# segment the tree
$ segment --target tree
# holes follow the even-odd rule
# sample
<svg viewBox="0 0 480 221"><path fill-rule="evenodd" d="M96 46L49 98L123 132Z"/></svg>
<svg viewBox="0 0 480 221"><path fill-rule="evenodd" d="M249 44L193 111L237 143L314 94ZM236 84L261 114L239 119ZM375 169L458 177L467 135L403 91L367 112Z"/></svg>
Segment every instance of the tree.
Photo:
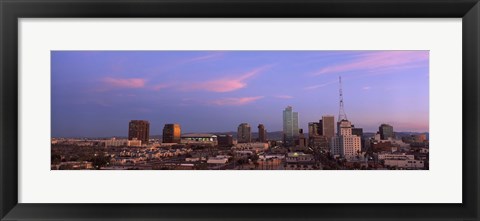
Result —
<svg viewBox="0 0 480 221"><path fill-rule="evenodd" d="M110 158L108 155L108 157L97 155L98 156L94 156L90 161L95 169L100 169L100 168L105 166L110 162Z"/></svg>
<svg viewBox="0 0 480 221"><path fill-rule="evenodd" d="M58 154L52 154L51 157L51 164L57 164L61 162L61 156Z"/></svg>

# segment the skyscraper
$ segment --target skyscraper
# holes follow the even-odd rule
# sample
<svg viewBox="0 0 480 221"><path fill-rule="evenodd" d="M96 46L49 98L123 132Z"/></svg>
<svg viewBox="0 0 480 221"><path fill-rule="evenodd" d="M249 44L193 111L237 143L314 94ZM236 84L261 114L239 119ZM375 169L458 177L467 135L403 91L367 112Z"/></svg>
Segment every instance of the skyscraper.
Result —
<svg viewBox="0 0 480 221"><path fill-rule="evenodd" d="M291 106L287 106L283 112L283 127L284 145L287 146L292 146L295 144L295 140L298 136L299 132L298 121L298 112L293 112L293 108Z"/></svg>
<svg viewBox="0 0 480 221"><path fill-rule="evenodd" d="M394 136L393 127L391 125L387 124L381 124L379 127L379 131L381 140L387 140L389 138L394 138Z"/></svg>
<svg viewBox="0 0 480 221"><path fill-rule="evenodd" d="M163 130L162 142L165 143L180 143L181 139L181 128L179 124L165 124Z"/></svg>
<svg viewBox="0 0 480 221"><path fill-rule="evenodd" d="M352 125L350 121L344 119L337 122L337 136L334 136L331 140L331 151L332 155L339 155L344 158L348 160L352 160L353 159L360 154L361 148L361 137L352 134Z"/></svg>
<svg viewBox="0 0 480 221"><path fill-rule="evenodd" d="M321 135L326 137L329 140L333 137L335 136L335 125L334 116L332 115L324 115L326 116L322 116L321 125L322 123L322 131Z"/></svg>
<svg viewBox="0 0 480 221"><path fill-rule="evenodd" d="M322 123L313 122L309 122L308 125L308 133L310 138L318 136L320 136L322 131L321 131L319 127L321 124Z"/></svg>
<svg viewBox="0 0 480 221"><path fill-rule="evenodd" d="M299 129L299 133L298 137L295 141L295 144L301 147L306 147L307 145L307 141L304 134L303 133L303 129Z"/></svg>
<svg viewBox="0 0 480 221"><path fill-rule="evenodd" d="M365 140L363 136L363 128L355 128L353 124L352 126L352 135L355 135L360 137L361 139L361 149L362 151L366 151L365 144Z"/></svg>
<svg viewBox="0 0 480 221"><path fill-rule="evenodd" d="M148 144L149 136L149 122L145 120L131 120L129 123L128 139L131 140L135 138L142 141L142 144Z"/></svg>
<svg viewBox="0 0 480 221"><path fill-rule="evenodd" d="M352 125L350 121L346 120L339 120L341 121L337 122L337 135L339 136L352 135Z"/></svg>
<svg viewBox="0 0 480 221"><path fill-rule="evenodd" d="M237 135L237 139L238 143L247 143L251 142L251 128L249 124L247 123L242 123L238 126Z"/></svg>
<svg viewBox="0 0 480 221"><path fill-rule="evenodd" d="M267 140L267 136L265 128L263 124L259 124L258 126L259 142L266 142Z"/></svg>
<svg viewBox="0 0 480 221"><path fill-rule="evenodd" d="M316 148L327 149L329 148L328 143L329 142L327 138L322 134L323 128L323 124L322 120L319 120L319 122L309 122L308 127L309 134L308 139L308 143L309 147Z"/></svg>

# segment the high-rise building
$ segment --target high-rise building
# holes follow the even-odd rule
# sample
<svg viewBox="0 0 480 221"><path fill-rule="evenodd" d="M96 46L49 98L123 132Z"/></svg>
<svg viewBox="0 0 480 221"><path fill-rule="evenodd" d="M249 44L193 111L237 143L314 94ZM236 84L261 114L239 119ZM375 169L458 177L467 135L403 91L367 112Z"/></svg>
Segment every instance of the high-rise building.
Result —
<svg viewBox="0 0 480 221"><path fill-rule="evenodd" d="M316 137L316 136L320 136L322 131L321 131L319 127L320 127L321 123L313 122L309 122L308 125L308 132L309 138Z"/></svg>
<svg viewBox="0 0 480 221"><path fill-rule="evenodd" d="M303 133L303 129L299 129L299 133L298 137L295 141L295 144L298 146L302 147L306 147L307 145L307 141L304 134Z"/></svg>
<svg viewBox="0 0 480 221"><path fill-rule="evenodd" d="M352 125L350 121L346 120L339 120L341 121L337 122L337 134L338 136L345 135L352 135Z"/></svg>
<svg viewBox="0 0 480 221"><path fill-rule="evenodd" d="M379 132L381 140L388 140L388 138L394 138L394 136L393 127L391 125L387 124L381 124L379 127Z"/></svg>
<svg viewBox="0 0 480 221"><path fill-rule="evenodd" d="M283 112L283 129L284 145L287 146L292 146L295 144L295 140L298 136L299 131L298 122L298 112L293 112L293 108L291 106L287 106Z"/></svg>
<svg viewBox="0 0 480 221"><path fill-rule="evenodd" d="M267 133L264 125L263 124L259 124L258 126L258 130L259 142L267 142Z"/></svg>
<svg viewBox="0 0 480 221"><path fill-rule="evenodd" d="M308 146L316 149L320 148L321 149L328 149L328 141L325 136L322 135L323 129L322 120L319 120L319 122L309 122L308 127L308 134L309 132L308 139Z"/></svg>
<svg viewBox="0 0 480 221"><path fill-rule="evenodd" d="M353 159L360 154L361 150L361 137L352 134L352 125L350 121L344 119L337 122L337 136L334 136L331 140L330 146L332 155L339 155L344 158L348 160L352 160Z"/></svg>
<svg viewBox="0 0 480 221"><path fill-rule="evenodd" d="M128 139L131 140L135 139L143 141L142 142L142 144L148 144L149 136L149 122L145 120L131 120L129 123Z"/></svg>
<svg viewBox="0 0 480 221"><path fill-rule="evenodd" d="M238 143L247 143L251 142L251 128L249 124L247 123L242 123L238 126L237 135L237 139Z"/></svg>
<svg viewBox="0 0 480 221"><path fill-rule="evenodd" d="M322 131L321 135L326 137L329 140L333 137L335 136L335 123L334 116L332 115L324 115L326 116L322 116L321 125L322 123Z"/></svg>
<svg viewBox="0 0 480 221"><path fill-rule="evenodd" d="M352 135L355 135L360 137L361 139L361 149L362 151L366 151L365 142L365 140L363 136L363 128L355 128L353 124L352 126Z"/></svg>
<svg viewBox="0 0 480 221"><path fill-rule="evenodd" d="M181 141L181 128L179 124L165 124L163 130L162 142L165 143L180 143Z"/></svg>

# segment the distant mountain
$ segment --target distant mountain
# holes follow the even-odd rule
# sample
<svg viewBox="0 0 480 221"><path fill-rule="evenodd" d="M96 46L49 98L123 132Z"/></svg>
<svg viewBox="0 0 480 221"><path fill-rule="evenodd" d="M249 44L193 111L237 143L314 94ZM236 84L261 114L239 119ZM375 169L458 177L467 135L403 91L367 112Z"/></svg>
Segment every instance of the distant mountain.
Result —
<svg viewBox="0 0 480 221"><path fill-rule="evenodd" d="M426 134L427 138L428 141L429 137L429 133L427 132L395 132L395 134L400 140L403 137L405 137L413 135ZM365 132L364 135L364 137L372 137L377 133L371 132Z"/></svg>

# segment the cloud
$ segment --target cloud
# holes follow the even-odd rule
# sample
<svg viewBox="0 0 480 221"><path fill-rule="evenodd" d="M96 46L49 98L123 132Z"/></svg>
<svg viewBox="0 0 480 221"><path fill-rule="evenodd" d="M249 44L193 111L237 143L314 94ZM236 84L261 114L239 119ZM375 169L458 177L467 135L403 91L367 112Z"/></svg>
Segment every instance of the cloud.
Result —
<svg viewBox="0 0 480 221"><path fill-rule="evenodd" d="M146 80L141 78L117 78L107 77L102 80L108 87L117 88L142 88L145 86Z"/></svg>
<svg viewBox="0 0 480 221"><path fill-rule="evenodd" d="M255 97L249 97L231 98L226 98L215 100L210 102L210 104L221 106L239 106L248 104L255 101L263 98L265 96L257 96Z"/></svg>
<svg viewBox="0 0 480 221"><path fill-rule="evenodd" d="M372 88L370 86L366 86L361 89L363 90L370 90Z"/></svg>
<svg viewBox="0 0 480 221"><path fill-rule="evenodd" d="M229 77L216 80L206 81L207 82L191 83L183 86L182 89L187 91L194 90L201 90L221 93L233 91L246 87L247 85L246 81L251 78L260 73L270 66L266 66L264 67L258 68L242 74L242 75L235 77Z"/></svg>
<svg viewBox="0 0 480 221"><path fill-rule="evenodd" d="M207 61L216 59L222 57L224 53L219 52L215 52L206 55L195 57L185 60L183 63L197 62L202 61Z"/></svg>
<svg viewBox="0 0 480 221"><path fill-rule="evenodd" d="M312 90L324 87L330 85L334 83L337 83L337 81L331 81L326 83L314 85L312 86L308 86L303 89L307 90Z"/></svg>
<svg viewBox="0 0 480 221"><path fill-rule="evenodd" d="M151 89L155 91L156 91L166 88L170 87L172 85L166 84L157 84L151 87Z"/></svg>
<svg viewBox="0 0 480 221"><path fill-rule="evenodd" d="M412 68L421 66L429 63L423 62L429 59L429 55L428 51L382 51L378 52L371 52L359 55L357 59L347 63L339 64L325 67L313 74L315 76L328 74L345 72L354 71L370 71L368 70L382 71L404 69Z"/></svg>
<svg viewBox="0 0 480 221"><path fill-rule="evenodd" d="M294 96L286 95L277 95L273 97L275 97L281 99L292 99L293 97Z"/></svg>

